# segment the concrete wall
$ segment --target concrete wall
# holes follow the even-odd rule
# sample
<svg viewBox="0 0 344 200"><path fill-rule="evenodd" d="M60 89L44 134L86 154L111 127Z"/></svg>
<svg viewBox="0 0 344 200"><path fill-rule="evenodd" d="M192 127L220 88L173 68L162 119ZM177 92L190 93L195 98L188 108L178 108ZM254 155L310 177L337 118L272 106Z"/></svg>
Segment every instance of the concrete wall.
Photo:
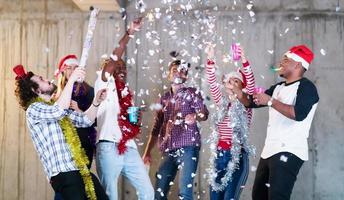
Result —
<svg viewBox="0 0 344 200"><path fill-rule="evenodd" d="M294 45L303 43L312 48L315 54L315 59L306 75L311 80L316 84L320 97L320 103L312 127L309 140L309 148L310 160L304 164L301 170L293 192L292 199L301 200L322 200L343 199L344 195L343 191L344 187L343 179L344 173L341 158L343 151L343 110L344 90L340 89L340 82L344 69L342 65L343 61L343 15L342 10L335 12L338 1L270 1L266 0L254 2L255 22L253 23L246 7L247 1L236 1L237 5L232 8L234 1L202 1L206 4L193 6L199 7L201 11L216 18L215 29L217 36L216 56L221 74L235 68L232 64L223 62L223 57L229 53L229 47L232 42L240 42L245 49L254 71L258 85L266 88L280 80L269 68L269 66L276 65L284 52ZM198 46L202 39L208 39L204 32L208 28L191 12L183 14L177 6L175 11L170 12L176 23L176 37L170 36L169 32L172 28L166 15L162 15L161 19L155 19L150 22L146 20L145 27L139 34L140 44L131 44L128 51L128 58L135 58L136 63L132 65L131 74L138 74L145 77L155 77L153 81L147 78L140 78L132 77L131 82L137 89L150 90L150 94L137 97L139 103L143 99L148 105L154 101L151 97L163 93L161 82L168 85L162 74L171 58L168 53L173 50L186 50L191 54L185 57L189 60L198 55L200 59L194 62L189 81L191 85L202 88L209 97L208 87L204 79L204 72L195 68L205 62L204 47ZM208 166L208 146L205 142L209 133L209 122L202 123L203 147L199 164L198 175L195 182L195 198L208 199L208 186L204 176L205 170ZM256 145L259 158L264 142L268 117L267 109L255 110L252 129L251 142ZM242 195L241 199L251 199L250 196L255 172L251 169L249 178ZM166 12L167 5L154 1L145 1L147 5L146 12L151 12L151 9L159 7L162 13ZM150 40L146 38L146 32L157 31L161 43L157 46L153 44L154 38ZM153 178L159 162L160 154L156 151L155 158L150 174ZM127 13L132 13L131 17L140 15L135 9L134 4L130 4ZM177 199L176 192L176 180L172 190L171 199ZM258 158L251 159L250 165L253 169L257 166ZM152 118L152 114L148 112L145 116L145 121L150 122ZM155 54L151 56L148 50L155 50ZM201 39L191 39L192 34ZM147 123L149 132L152 124ZM344 5L344 1L340 1L338 5ZM321 54L321 49L325 50L325 55ZM206 102L210 107L214 103ZM238 19L242 19L242 23L238 23ZM232 30L236 28L236 35ZM134 55L136 49L138 53Z"/></svg>
<svg viewBox="0 0 344 200"><path fill-rule="evenodd" d="M343 11L335 12L337 1L307 0L262 0L254 2L255 22L250 18L246 5L249 1L237 0L233 10L234 1L211 1L203 0L204 5L196 4L202 12L216 17L215 28L217 36L216 56L221 73L234 69L233 64L223 62L223 57L228 54L229 45L233 42L239 42L244 46L256 76L257 85L267 87L280 79L268 67L276 64L284 52L292 45L304 43L311 47L315 54L315 60L307 74L308 78L315 82L320 96L320 103L313 124L309 140L310 150L310 160L303 165L291 199L301 200L337 200L344 199L344 165L341 159L343 152L344 108L342 103L344 99L344 91L341 87L341 79L343 75L344 45L342 34L344 26ZM52 190L47 182L27 131L23 112L19 109L14 96L14 76L10 68L17 63L23 63L31 70L51 78L56 67L59 58L68 53L81 54L82 43L87 23L87 13L82 13L69 0L0 0L0 117L0 199L52 199ZM205 62L203 47L196 47L202 43L200 39L193 39L189 36L194 34L193 38L206 38L203 26L192 13L181 14L175 10L174 17L181 22L176 23L176 39L168 34L171 28L168 24L169 20L164 13L160 19L146 20L144 27L130 43L127 52L130 84L137 94L136 103L149 105L155 101L168 85L163 75L171 58L168 54L172 50L186 49L190 55L186 59L199 56L195 61L191 70L189 84L200 87L209 96L208 87L204 79L204 71L195 68ZM115 13L103 13L100 17L90 58L87 81L93 83L100 55L111 51L123 31L124 23ZM202 123L203 146L195 183L195 198L208 199L208 185L203 176L208 165L207 160L209 153L206 141L209 131L210 121ZM256 145L258 158L263 146L268 115L266 109L255 110L252 129L251 142ZM141 153L144 148L147 138L152 126L153 113L149 109L144 114L144 127L142 136L138 142ZM120 181L121 199L136 199L135 192L128 183ZM249 199L255 172L250 170L250 175L241 199ZM166 5L161 4L160 0L146 0L147 9L158 7L165 13ZM152 182L161 156L155 149L153 164L150 171ZM140 15L132 2L127 9L129 19ZM170 199L177 199L176 183L172 189ZM249 166L256 166L259 158L252 159ZM149 31L152 35L153 40L146 36ZM326 51L326 56L320 53L321 48ZM212 101L207 101L208 107L212 105ZM159 45L154 44L154 40L159 40ZM239 15L242 19L242 23L238 23ZM344 6L344 0L338 3ZM267 50L274 51L271 55Z"/></svg>

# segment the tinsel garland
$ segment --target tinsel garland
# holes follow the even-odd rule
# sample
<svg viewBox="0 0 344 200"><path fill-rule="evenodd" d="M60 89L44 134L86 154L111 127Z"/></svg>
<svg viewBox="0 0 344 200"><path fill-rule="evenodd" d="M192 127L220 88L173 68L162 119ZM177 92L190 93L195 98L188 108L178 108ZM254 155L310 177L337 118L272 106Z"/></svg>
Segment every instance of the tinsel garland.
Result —
<svg viewBox="0 0 344 200"><path fill-rule="evenodd" d="M255 148L248 144L248 139L249 131L247 113L246 109L242 103L241 104L237 98L231 102L230 102L228 97L223 96L222 99L221 104L218 108L217 112L212 115L213 125L213 131L210 136L210 150L211 152L209 160L209 168L206 170L208 174L208 181L214 191L222 191L226 188L228 184L232 179L233 174L239 167L241 153L242 147L250 155L255 155ZM219 139L218 140L219 135L218 124L223 121L226 116L229 116L230 120L228 126L232 128L232 145L230 150L231 156L231 160L227 163L226 173L221 179L221 183L216 182L217 175L217 171L215 165L215 160L218 155L217 146ZM231 106L229 107L229 103Z"/></svg>
<svg viewBox="0 0 344 200"><path fill-rule="evenodd" d="M123 81L115 80L116 87L119 100L120 109L120 113L118 119L118 123L120 128L122 132L122 137L118 144L118 148L119 154L124 154L127 149L126 144L128 140L133 139L139 134L140 130L140 126L135 124L130 123L128 115L128 108L133 105L132 100L132 95L128 88Z"/></svg>
<svg viewBox="0 0 344 200"><path fill-rule="evenodd" d="M96 200L97 199L92 179L91 174L87 166L89 163L89 161L84 150L81 146L81 143L76 129L72 123L69 117L66 116L59 121L59 124L61 128L67 143L70 148L73 159L80 173L84 183L85 187L86 194L88 199L92 200ZM36 98L32 103L37 102L42 102L51 105L54 103L52 102L47 102L40 98Z"/></svg>

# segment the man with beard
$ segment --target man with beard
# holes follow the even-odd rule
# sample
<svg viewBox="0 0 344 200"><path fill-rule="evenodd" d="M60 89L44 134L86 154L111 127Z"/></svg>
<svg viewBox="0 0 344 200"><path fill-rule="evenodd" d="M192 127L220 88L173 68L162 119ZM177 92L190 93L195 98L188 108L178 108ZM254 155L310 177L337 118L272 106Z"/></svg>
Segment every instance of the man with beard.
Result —
<svg viewBox="0 0 344 200"><path fill-rule="evenodd" d="M103 61L101 68L103 69L98 72L98 77L95 83L95 92L104 88L108 88L108 97L99 108L97 115L98 140L97 147L96 156L97 172L101 182L110 200L118 200L118 179L121 174L127 178L137 191L138 200L154 200L154 191L149 177L137 148L137 146L134 140L140 131L140 122L136 123L130 123L128 115L128 108L133 104L132 94L126 84L127 71L125 63L121 58L126 48L127 43L134 33L140 29L141 25L141 18L133 21L128 30L119 42L119 46L113 51L111 56Z"/></svg>
<svg viewBox="0 0 344 200"><path fill-rule="evenodd" d="M312 121L318 104L319 98L316 87L311 81L304 77L304 73L309 69L309 66L314 57L313 52L304 45L293 46L289 51L285 53L278 69L279 75L285 79L285 81L275 84L263 93L256 94L252 96L243 95L241 91L236 88L233 88L239 99L248 107L256 107L269 106L269 119L265 143L257 169L252 194L252 200L289 200L295 182L300 169L304 161L308 160L308 147L307 140Z"/></svg>
<svg viewBox="0 0 344 200"><path fill-rule="evenodd" d="M100 199L108 199L98 180L94 175L90 173L87 167L88 161L85 153L81 147L75 127L88 127L92 125L95 118L99 106L106 96L106 90L100 90L97 94L88 110L83 113L76 112L70 109L72 91L74 83L79 79L84 79L85 75L84 69L78 68L72 73L61 94L57 100L53 103L53 97L56 90L56 85L31 72L26 73L22 65L18 65L12 69L16 74L16 86L15 93L20 105L26 112L27 122L35 148L38 154L46 174L47 175L54 190L62 195L63 199L68 200Z"/></svg>
<svg viewBox="0 0 344 200"><path fill-rule="evenodd" d="M183 60L174 60L169 67L168 79L171 83L170 91L166 92L160 99L160 103L163 108L157 112L152 132L143 157L144 162L148 165L151 161L151 151L157 142L159 142L159 147L162 154L162 159L156 176L155 195L155 199L167 199L169 190L178 170L180 170L179 183L179 198L186 200L193 200L193 181L196 174L197 167L201 142L201 136L196 121L205 121L209 114L200 92L196 88L188 87L184 84L187 79L188 69L191 65Z"/></svg>

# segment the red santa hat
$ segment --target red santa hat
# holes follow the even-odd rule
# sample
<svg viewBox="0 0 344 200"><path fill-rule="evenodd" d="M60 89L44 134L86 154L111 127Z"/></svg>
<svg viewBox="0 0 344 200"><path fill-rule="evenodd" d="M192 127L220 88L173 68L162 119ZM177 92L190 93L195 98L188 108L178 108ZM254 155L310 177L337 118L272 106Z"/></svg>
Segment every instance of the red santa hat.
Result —
<svg viewBox="0 0 344 200"><path fill-rule="evenodd" d="M58 68L55 72L55 77L56 77L65 70L67 66L74 65L79 65L78 60L76 55L68 55L64 57L60 60L58 67Z"/></svg>
<svg viewBox="0 0 344 200"><path fill-rule="evenodd" d="M295 46L293 47L286 53L285 54L287 57L292 59L297 62L300 62L305 69L308 70L309 68L309 66L312 61L314 57L314 55L312 51L307 47L304 45L298 45L300 46Z"/></svg>
<svg viewBox="0 0 344 200"><path fill-rule="evenodd" d="M24 67L22 67L24 66L20 64L18 65L17 65L14 67L13 68L14 73L17 75L15 79L15 80L24 79L26 78L27 74L25 71Z"/></svg>

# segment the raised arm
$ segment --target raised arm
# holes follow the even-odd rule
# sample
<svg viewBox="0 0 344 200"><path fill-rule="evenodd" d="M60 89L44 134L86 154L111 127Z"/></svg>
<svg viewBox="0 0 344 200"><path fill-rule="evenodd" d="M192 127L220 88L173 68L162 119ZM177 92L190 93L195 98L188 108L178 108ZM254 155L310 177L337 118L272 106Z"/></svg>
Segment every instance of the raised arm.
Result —
<svg viewBox="0 0 344 200"><path fill-rule="evenodd" d="M211 44L210 43L206 49L207 57L206 69L207 81L209 83L210 87L210 92L215 104L219 106L221 102L222 96L222 94L220 90L220 87L215 74L215 70L214 51L214 46Z"/></svg>
<svg viewBox="0 0 344 200"><path fill-rule="evenodd" d="M121 58L123 55L125 51L127 45L131 37L133 37L134 33L137 31L139 31L142 25L142 21L143 17L135 19L133 22L132 21L129 28L119 42L119 46L114 49L113 51L113 55L117 56L117 58Z"/></svg>
<svg viewBox="0 0 344 200"><path fill-rule="evenodd" d="M244 50L240 47L239 49L240 51L243 68L242 71L247 83L245 88L247 92L248 95L253 95L255 86L255 78L251 67L250 64L246 58L246 56Z"/></svg>

